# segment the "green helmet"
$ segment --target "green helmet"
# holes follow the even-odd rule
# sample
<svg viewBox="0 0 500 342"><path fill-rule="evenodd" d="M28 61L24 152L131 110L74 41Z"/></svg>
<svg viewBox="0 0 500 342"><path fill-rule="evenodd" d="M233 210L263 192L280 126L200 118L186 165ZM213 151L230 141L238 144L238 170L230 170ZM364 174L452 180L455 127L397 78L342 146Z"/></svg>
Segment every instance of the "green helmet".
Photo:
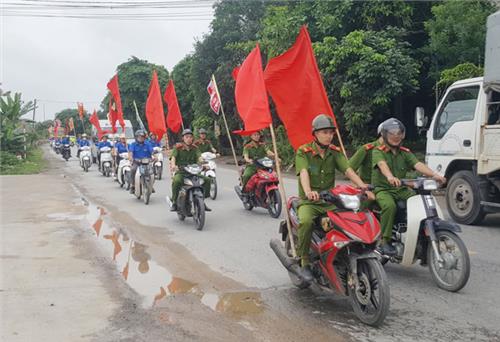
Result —
<svg viewBox="0 0 500 342"><path fill-rule="evenodd" d="M201 128L198 130L199 134L207 134L207 131L203 128Z"/></svg>
<svg viewBox="0 0 500 342"><path fill-rule="evenodd" d="M191 129L184 129L182 132L182 136L188 135L189 134L193 135L193 133Z"/></svg>
<svg viewBox="0 0 500 342"><path fill-rule="evenodd" d="M312 133L313 133L319 130L328 129L334 129L336 128L331 117L325 114L319 114L313 119L312 124Z"/></svg>

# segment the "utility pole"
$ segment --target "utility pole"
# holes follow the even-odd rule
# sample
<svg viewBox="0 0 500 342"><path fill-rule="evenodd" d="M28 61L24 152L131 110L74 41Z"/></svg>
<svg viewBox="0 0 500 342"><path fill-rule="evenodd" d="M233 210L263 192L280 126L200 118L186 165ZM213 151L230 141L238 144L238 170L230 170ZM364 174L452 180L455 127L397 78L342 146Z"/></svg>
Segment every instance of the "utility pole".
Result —
<svg viewBox="0 0 500 342"><path fill-rule="evenodd" d="M38 100L34 99L33 114L33 129L35 126L35 114L37 101Z"/></svg>
<svg viewBox="0 0 500 342"><path fill-rule="evenodd" d="M45 102L43 105L43 121L45 121Z"/></svg>

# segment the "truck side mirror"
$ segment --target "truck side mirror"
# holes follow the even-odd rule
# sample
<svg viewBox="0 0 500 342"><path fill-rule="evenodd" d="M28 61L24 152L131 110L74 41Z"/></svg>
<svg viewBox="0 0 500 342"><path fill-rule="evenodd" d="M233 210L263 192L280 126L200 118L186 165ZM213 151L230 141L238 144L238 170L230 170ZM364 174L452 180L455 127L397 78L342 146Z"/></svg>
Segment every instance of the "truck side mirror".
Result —
<svg viewBox="0 0 500 342"><path fill-rule="evenodd" d="M426 127L425 126L427 121L425 115L425 111L423 107L416 107L415 112L415 125L420 128Z"/></svg>

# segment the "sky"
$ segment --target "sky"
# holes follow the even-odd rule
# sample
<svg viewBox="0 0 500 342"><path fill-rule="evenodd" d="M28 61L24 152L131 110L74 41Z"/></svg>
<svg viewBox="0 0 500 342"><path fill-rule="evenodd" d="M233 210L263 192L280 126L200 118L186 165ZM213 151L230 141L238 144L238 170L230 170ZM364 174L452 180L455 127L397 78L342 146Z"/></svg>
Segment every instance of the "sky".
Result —
<svg viewBox="0 0 500 342"><path fill-rule="evenodd" d="M156 64L164 65L169 71L187 54L193 51L193 45L196 38L200 38L209 31L210 20L205 15L203 20L161 20L149 21L86 19L43 17L24 17L0 16L1 49L0 74L0 87L4 91L21 92L23 101L37 99L36 121L53 119L55 113L66 108L76 108L76 102L83 102L87 112L98 108L107 91L106 84L115 73L118 65L128 60L132 55ZM212 18L212 8L206 8L202 10ZM197 9L183 9L185 13L190 11L201 12ZM181 12L178 8L173 12Z"/></svg>

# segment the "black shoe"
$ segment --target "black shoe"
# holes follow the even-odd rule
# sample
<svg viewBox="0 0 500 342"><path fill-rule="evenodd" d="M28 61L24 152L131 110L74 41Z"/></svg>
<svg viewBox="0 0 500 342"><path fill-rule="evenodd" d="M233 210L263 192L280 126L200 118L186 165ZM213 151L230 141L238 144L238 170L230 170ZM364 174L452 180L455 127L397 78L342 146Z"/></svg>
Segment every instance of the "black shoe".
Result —
<svg viewBox="0 0 500 342"><path fill-rule="evenodd" d="M133 194L135 193L135 187L131 187L130 189L130 193Z"/></svg>
<svg viewBox="0 0 500 342"><path fill-rule="evenodd" d="M397 252L395 248L391 243L387 242L383 242L380 248L381 253L385 255L396 255Z"/></svg>
<svg viewBox="0 0 500 342"><path fill-rule="evenodd" d="M205 211L210 212L213 210L211 209L210 209L205 203Z"/></svg>
<svg viewBox="0 0 500 342"><path fill-rule="evenodd" d="M177 210L177 205L176 204L172 204L171 208L170 209L171 212L176 212Z"/></svg>
<svg viewBox="0 0 500 342"><path fill-rule="evenodd" d="M313 279L313 275L312 273L309 265L304 266L299 268L298 274L304 281L311 282Z"/></svg>
<svg viewBox="0 0 500 342"><path fill-rule="evenodd" d="M155 189L153 187L152 192L153 193L155 193Z"/></svg>

